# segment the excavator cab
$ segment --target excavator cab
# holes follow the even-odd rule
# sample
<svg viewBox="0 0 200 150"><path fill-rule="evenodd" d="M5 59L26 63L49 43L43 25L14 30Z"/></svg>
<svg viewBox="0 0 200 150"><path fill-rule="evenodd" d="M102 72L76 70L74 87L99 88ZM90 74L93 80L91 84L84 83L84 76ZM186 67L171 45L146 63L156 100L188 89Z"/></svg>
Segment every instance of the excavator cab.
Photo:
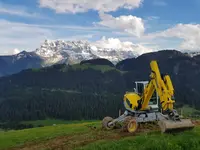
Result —
<svg viewBox="0 0 200 150"><path fill-rule="evenodd" d="M152 96L149 102L149 106L152 110L156 111L159 111L159 98L157 92L155 91ZM141 96L143 93L145 88L148 84L150 82L146 81L136 81L135 84L134 92Z"/></svg>

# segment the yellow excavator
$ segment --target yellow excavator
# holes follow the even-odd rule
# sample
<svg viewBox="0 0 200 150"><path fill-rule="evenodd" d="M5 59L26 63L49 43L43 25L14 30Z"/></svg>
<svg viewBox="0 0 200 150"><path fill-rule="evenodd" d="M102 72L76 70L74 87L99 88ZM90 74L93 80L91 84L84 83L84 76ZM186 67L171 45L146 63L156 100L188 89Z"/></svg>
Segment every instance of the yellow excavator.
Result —
<svg viewBox="0 0 200 150"><path fill-rule="evenodd" d="M175 99L174 98L174 89L169 75L161 75L158 66L157 61L154 60L150 62L151 73L149 81L139 81L135 82L137 88L134 88L134 92L126 92L123 99L125 108L126 110L122 115L115 119L111 117L105 117L102 121L102 128L109 130L114 128L120 124L123 131L131 133L135 133L140 123L153 122L157 122L160 128L162 133L177 131L181 131L194 128L194 125L190 119L182 119L174 108Z"/></svg>

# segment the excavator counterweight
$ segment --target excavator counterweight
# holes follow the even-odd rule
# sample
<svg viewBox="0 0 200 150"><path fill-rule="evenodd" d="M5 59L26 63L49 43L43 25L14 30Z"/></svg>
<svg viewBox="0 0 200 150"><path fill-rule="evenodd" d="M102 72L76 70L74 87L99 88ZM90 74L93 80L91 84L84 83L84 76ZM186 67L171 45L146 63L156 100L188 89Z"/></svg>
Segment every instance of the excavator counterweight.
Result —
<svg viewBox="0 0 200 150"><path fill-rule="evenodd" d="M125 108L126 108L125 113L118 117L119 118L114 119L110 117L105 117L102 122L102 127L106 129L113 129L116 125L120 123L123 130L132 133L137 130L138 124L146 122L153 122L157 121L158 124L162 133L172 132L177 131L182 131L194 128L194 125L190 119L181 119L174 107L175 100L174 95L174 88L171 80L169 75L161 75L156 61L151 61L150 64L151 72L149 81L136 81L136 87L134 92L126 92L123 99Z"/></svg>

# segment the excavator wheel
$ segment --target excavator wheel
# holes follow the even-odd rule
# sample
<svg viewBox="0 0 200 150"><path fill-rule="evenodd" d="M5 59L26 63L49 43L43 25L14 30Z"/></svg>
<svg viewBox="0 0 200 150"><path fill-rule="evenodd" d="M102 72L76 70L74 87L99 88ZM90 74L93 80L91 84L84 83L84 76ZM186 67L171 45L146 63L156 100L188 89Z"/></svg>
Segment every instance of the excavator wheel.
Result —
<svg viewBox="0 0 200 150"><path fill-rule="evenodd" d="M138 128L138 124L135 118L131 116L127 116L124 121L123 123L122 130L125 132L133 133L136 132L137 128Z"/></svg>
<svg viewBox="0 0 200 150"><path fill-rule="evenodd" d="M105 117L102 121L102 128L108 130L110 130L114 128L114 126L108 126L108 123L114 120L113 119L112 117L107 117L109 116Z"/></svg>

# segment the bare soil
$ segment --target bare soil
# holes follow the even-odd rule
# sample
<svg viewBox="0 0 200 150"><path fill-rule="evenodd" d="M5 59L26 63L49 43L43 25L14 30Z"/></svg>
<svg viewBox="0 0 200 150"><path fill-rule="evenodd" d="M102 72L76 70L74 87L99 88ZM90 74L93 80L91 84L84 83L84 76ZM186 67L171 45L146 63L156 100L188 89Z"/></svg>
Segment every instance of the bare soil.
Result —
<svg viewBox="0 0 200 150"><path fill-rule="evenodd" d="M200 126L200 120L192 120L192 123L195 125Z"/></svg>

